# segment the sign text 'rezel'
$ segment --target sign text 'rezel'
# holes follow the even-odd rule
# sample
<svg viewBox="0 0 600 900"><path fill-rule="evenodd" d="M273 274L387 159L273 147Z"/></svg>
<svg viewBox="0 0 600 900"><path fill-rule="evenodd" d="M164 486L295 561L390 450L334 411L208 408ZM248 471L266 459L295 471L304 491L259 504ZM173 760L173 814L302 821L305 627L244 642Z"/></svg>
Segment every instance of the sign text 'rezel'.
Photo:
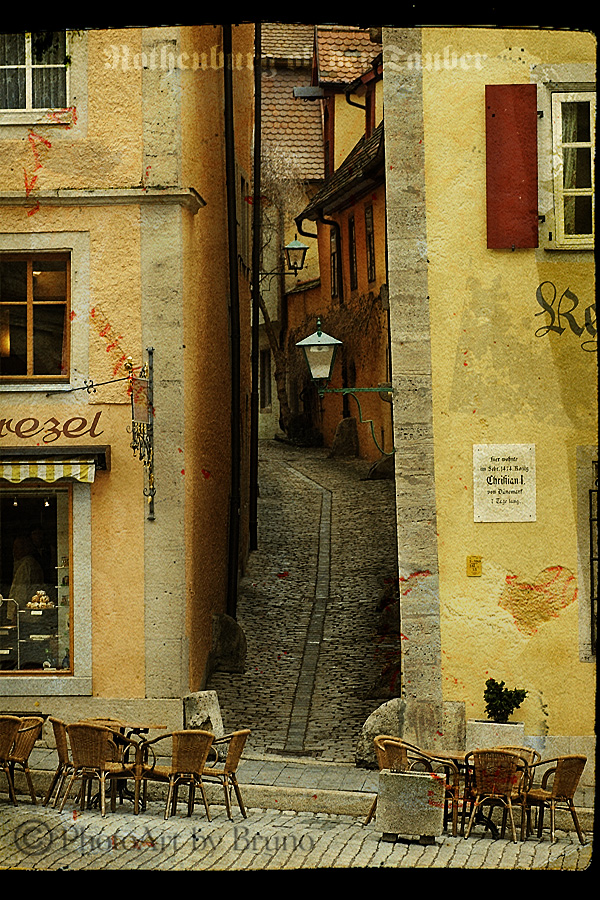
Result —
<svg viewBox="0 0 600 900"><path fill-rule="evenodd" d="M33 437L43 433L43 443L52 443L60 437L75 438L88 434L92 437L97 437L104 432L97 429L102 412L96 413L90 425L85 417L75 416L68 419L61 425L60 421L52 416L42 423L36 417L26 417L19 420L13 425L13 419L0 419L0 438L6 437L10 434L14 434L17 438L25 439Z"/></svg>

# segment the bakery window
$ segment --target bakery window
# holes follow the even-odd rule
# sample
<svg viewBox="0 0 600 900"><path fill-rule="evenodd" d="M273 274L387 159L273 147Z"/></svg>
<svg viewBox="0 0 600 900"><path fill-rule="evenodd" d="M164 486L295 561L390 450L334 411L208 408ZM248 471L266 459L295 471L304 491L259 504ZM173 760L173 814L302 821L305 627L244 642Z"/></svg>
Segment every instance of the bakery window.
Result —
<svg viewBox="0 0 600 900"><path fill-rule="evenodd" d="M72 486L66 483L25 486L21 484L0 489L0 662L0 673L67 674L71 672L72 651L71 602L72 580L71 558Z"/></svg>

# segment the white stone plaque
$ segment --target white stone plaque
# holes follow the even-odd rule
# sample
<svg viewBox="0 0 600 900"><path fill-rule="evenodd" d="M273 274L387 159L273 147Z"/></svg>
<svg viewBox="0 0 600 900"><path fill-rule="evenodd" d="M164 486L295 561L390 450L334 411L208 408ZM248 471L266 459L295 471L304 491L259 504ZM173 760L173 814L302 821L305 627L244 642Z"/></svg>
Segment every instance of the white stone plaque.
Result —
<svg viewBox="0 0 600 900"><path fill-rule="evenodd" d="M499 445L486 444L473 446L473 474L474 522L515 522L536 521L536 490L535 445L523 444L505 444Z"/></svg>

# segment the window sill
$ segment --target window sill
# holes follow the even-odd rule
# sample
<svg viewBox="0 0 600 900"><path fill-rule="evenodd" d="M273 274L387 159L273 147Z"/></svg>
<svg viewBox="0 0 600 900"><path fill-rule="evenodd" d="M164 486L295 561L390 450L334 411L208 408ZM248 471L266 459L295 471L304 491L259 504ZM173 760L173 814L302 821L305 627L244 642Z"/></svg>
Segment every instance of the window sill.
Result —
<svg viewBox="0 0 600 900"><path fill-rule="evenodd" d="M0 696L6 697L11 696L90 696L92 692L92 677L47 675L27 676L5 674L0 677Z"/></svg>
<svg viewBox="0 0 600 900"><path fill-rule="evenodd" d="M20 126L43 125L74 126L77 120L77 114L75 106L66 108L48 109L14 110L0 110L0 126Z"/></svg>
<svg viewBox="0 0 600 900"><path fill-rule="evenodd" d="M19 381L21 382L0 382L0 393L19 392L21 393L26 392L68 392L74 389L73 383L67 381L59 382L50 381L44 382L39 382L35 381L29 382Z"/></svg>

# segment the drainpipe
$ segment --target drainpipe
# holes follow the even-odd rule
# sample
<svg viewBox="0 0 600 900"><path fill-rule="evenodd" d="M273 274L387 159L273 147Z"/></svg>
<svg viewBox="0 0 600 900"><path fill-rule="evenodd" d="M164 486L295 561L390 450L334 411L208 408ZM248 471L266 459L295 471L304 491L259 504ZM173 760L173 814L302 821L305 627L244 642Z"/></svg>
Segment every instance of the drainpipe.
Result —
<svg viewBox="0 0 600 900"><path fill-rule="evenodd" d="M240 522L240 471L241 467L240 450L241 443L240 410L240 332L236 195L232 70L232 27L226 24L223 29L224 73L224 109L227 207L228 223L228 248L230 327L231 401L231 473L229 507L227 612L232 618L236 618L239 563Z"/></svg>
<svg viewBox="0 0 600 900"><path fill-rule="evenodd" d="M336 231L337 255L337 270L338 292L340 302L343 306L344 300L343 271L341 245L341 228L338 222L325 218L322 210L318 210L318 221L332 228ZM347 364L345 343L341 347L342 367L342 386L346 388L348 384L347 371ZM343 393L342 407L343 405L343 418L347 418L350 416L349 403L349 399L347 395Z"/></svg>
<svg viewBox="0 0 600 900"><path fill-rule="evenodd" d="M251 551L258 549L258 449L259 401L259 320L261 208L260 200L261 182L261 22L256 22L255 28L254 86L255 92L253 203L252 286L251 374L251 409L249 511L249 538Z"/></svg>

